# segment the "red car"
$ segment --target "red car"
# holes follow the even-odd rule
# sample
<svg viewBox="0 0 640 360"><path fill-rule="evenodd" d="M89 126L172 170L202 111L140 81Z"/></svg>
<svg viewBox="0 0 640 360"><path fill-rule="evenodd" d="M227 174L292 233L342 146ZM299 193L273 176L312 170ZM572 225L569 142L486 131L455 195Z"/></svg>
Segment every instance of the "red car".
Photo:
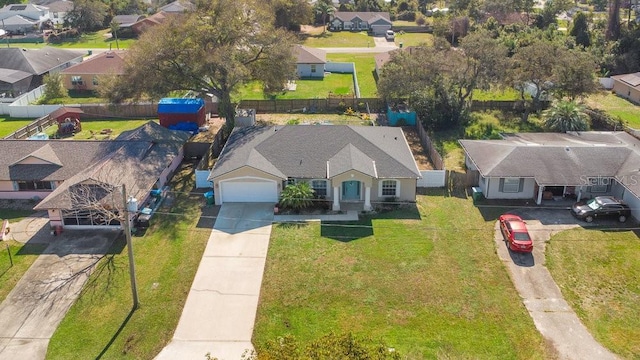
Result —
<svg viewBox="0 0 640 360"><path fill-rule="evenodd" d="M504 214L499 217L500 228L507 242L510 250L518 252L532 252L533 248L533 242L527 230L525 222L518 216L510 214Z"/></svg>

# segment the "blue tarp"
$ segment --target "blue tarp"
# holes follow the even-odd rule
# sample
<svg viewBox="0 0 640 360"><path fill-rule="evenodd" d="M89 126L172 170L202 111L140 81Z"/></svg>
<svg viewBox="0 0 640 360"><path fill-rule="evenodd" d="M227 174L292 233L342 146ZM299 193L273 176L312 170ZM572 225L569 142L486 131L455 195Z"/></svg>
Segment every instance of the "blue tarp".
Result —
<svg viewBox="0 0 640 360"><path fill-rule="evenodd" d="M186 131L193 133L194 135L198 133L199 132L199 128L197 123L191 122L181 122L176 124L170 125L167 127L171 130L175 130Z"/></svg>
<svg viewBox="0 0 640 360"><path fill-rule="evenodd" d="M204 100L199 98L164 98L159 101L158 106L158 114L190 114L197 113L204 105Z"/></svg>

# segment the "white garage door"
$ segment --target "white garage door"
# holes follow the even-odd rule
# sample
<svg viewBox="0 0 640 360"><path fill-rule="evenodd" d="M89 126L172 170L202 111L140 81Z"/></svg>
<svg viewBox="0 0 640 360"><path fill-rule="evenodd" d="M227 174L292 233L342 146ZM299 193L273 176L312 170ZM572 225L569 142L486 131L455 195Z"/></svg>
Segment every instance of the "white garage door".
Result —
<svg viewBox="0 0 640 360"><path fill-rule="evenodd" d="M278 199L276 186L276 182L253 180L244 180L242 181L227 181L221 182L222 192L222 202L271 202L276 203Z"/></svg>

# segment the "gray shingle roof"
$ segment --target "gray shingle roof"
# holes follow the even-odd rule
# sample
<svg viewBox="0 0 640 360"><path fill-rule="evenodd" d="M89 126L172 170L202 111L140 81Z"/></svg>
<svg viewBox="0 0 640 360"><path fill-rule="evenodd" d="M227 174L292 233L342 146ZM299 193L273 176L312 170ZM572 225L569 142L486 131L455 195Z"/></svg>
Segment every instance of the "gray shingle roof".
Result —
<svg viewBox="0 0 640 360"><path fill-rule="evenodd" d="M19 70L30 74L39 75L43 74L63 64L82 57L84 52L72 50L61 49L48 47L40 49L1 48L0 49L0 66L5 69Z"/></svg>
<svg viewBox="0 0 640 360"><path fill-rule="evenodd" d="M538 184L547 186L558 185L576 186L585 184L587 178L600 176L616 178L635 194L640 195L640 154L640 141L625 132L584 132L580 133L536 133L510 134L505 136L505 140L463 140L459 141L467 155L484 177L530 177L535 179Z"/></svg>
<svg viewBox="0 0 640 360"><path fill-rule="evenodd" d="M353 169L378 178L419 178L420 174L410 149L400 128L333 125L321 126L299 125L237 128L232 133L216 163L210 177L214 178L240 168L248 166L284 179L288 177L299 178L329 178L348 170L349 165ZM328 171L326 162L330 162Z"/></svg>
<svg viewBox="0 0 640 360"><path fill-rule="evenodd" d="M294 45L293 54L297 59L296 64L326 64L326 51L320 49L312 48L301 45Z"/></svg>
<svg viewBox="0 0 640 360"><path fill-rule="evenodd" d="M370 23L373 19L373 21L382 19L386 20L389 24L391 23L389 13L387 12L335 12L332 17L339 19L343 21L350 21L357 17L364 21Z"/></svg>
<svg viewBox="0 0 640 360"><path fill-rule="evenodd" d="M167 130L152 121L136 129L122 133L116 140L110 141L39 140L0 140L0 153L4 154L0 159L0 180L47 181L65 181L38 205L36 209L67 208L70 204L67 190L75 184L90 181L109 183L115 185L126 184L131 194L141 199L155 183L162 172L179 153L184 143L188 140L189 136L186 132ZM40 165L29 161L27 165L19 161L30 158L40 159Z"/></svg>

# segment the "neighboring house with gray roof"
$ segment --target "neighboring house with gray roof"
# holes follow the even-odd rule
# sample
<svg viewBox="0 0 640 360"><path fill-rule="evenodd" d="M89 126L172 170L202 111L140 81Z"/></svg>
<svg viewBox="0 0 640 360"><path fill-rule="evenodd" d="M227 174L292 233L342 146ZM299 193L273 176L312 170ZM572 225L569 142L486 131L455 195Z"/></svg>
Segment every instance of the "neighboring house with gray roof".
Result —
<svg viewBox="0 0 640 360"><path fill-rule="evenodd" d="M40 27L46 21L50 20L49 10L47 7L31 4L9 4L1 8L0 9L0 26L8 32L29 32Z"/></svg>
<svg viewBox="0 0 640 360"><path fill-rule="evenodd" d="M10 92L16 95L29 91L41 85L43 80L44 75L50 72L58 72L74 64L82 62L84 53L80 51L47 47L40 49L0 48L0 92Z"/></svg>
<svg viewBox="0 0 640 360"><path fill-rule="evenodd" d="M366 31L370 32L375 36L383 36L387 30L392 29L392 23L388 12L335 12L332 16L328 24L329 31L341 31L345 30L350 31Z"/></svg>
<svg viewBox="0 0 640 360"><path fill-rule="evenodd" d="M612 89L617 95L627 99L637 104L640 104L640 72L617 75L610 77L614 80L614 84Z"/></svg>
<svg viewBox="0 0 640 360"><path fill-rule="evenodd" d="M96 222L97 216L86 209L78 210L69 191L84 185L101 183L116 187L126 184L129 195L136 197L141 203L145 201L151 189L163 187L183 159L183 146L190 136L185 132L169 130L154 122L150 122L134 130L123 133L114 140L97 141L79 140L0 140L0 151L5 155L0 158L0 199L43 199L34 209L39 210L47 210L52 227L60 226L69 227L90 227L120 224L101 224Z"/></svg>
<svg viewBox="0 0 640 360"><path fill-rule="evenodd" d="M278 202L280 193L287 184L303 181L310 184L318 198L331 200L333 210L339 210L343 202L353 202L362 204L364 210L371 210L373 203L391 198L401 201L415 202L417 179L421 177L413 156L401 128L333 125L320 126L302 125L236 128L230 136L209 177L213 181L216 205L226 202Z"/></svg>
<svg viewBox="0 0 640 360"><path fill-rule="evenodd" d="M458 140L466 154L465 162L468 172L476 173L478 180L475 185L480 187L484 196L489 199L534 199L538 205L546 198L570 197L578 200L603 195L613 195L626 201L631 207L636 218L640 219L640 141L626 132L580 132L578 133L529 133L505 134L503 140Z"/></svg>
<svg viewBox="0 0 640 360"><path fill-rule="evenodd" d="M326 59L326 51L320 49L307 47L302 45L294 45L293 54L296 58L297 74L298 78L324 78Z"/></svg>
<svg viewBox="0 0 640 360"><path fill-rule="evenodd" d="M50 16L50 20L55 24L63 24L68 12L69 13L74 7L73 1L63 0L56 0L58 1L47 2L40 5L45 5L49 10Z"/></svg>

